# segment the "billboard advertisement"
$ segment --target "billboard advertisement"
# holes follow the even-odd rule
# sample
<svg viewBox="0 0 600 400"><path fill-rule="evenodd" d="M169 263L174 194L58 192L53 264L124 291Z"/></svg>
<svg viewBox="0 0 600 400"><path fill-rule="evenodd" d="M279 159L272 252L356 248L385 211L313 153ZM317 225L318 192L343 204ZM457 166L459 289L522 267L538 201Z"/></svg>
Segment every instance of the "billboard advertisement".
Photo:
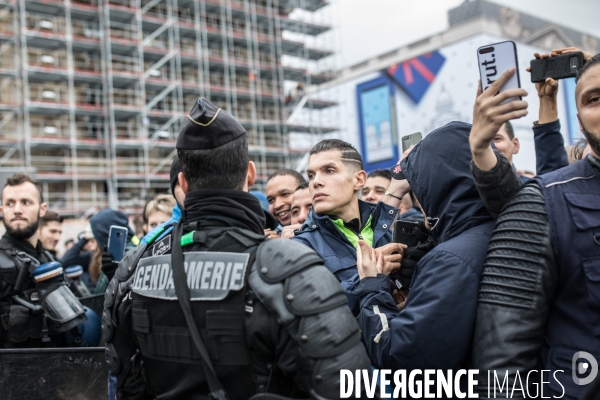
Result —
<svg viewBox="0 0 600 400"><path fill-rule="evenodd" d="M396 154L400 153L399 145L402 136L419 132L425 136L430 132L452 121L471 122L479 77L476 52L479 47L503 41L507 39L486 34L479 34L442 47L436 50L390 66L347 83L356 93L356 103L344 100L342 115L357 115L355 120L342 121L349 142L360 143L367 166L372 167L368 162L376 162L379 167L388 167L396 162L398 158L384 162L378 160L389 157L390 150L376 150L387 143L383 138L387 131L387 126L391 126ZM527 116L511 121L521 145L520 151L512 158L517 169L536 172L536 165L533 132L533 122L539 119L539 97L526 69L535 52L540 52L540 48L527 44L517 43L521 85L529 94L525 99L529 104ZM574 101L574 83L568 79L560 84L558 100L559 119L566 145L580 137ZM383 101L384 85L394 100L389 106ZM371 143L373 137L380 140ZM371 92L375 87L380 89ZM392 119L388 124L388 116Z"/></svg>
<svg viewBox="0 0 600 400"><path fill-rule="evenodd" d="M383 76L357 86L357 97L359 125L361 140L361 154L367 172L380 168L388 168L397 162L399 156L396 123L394 92L394 87L387 77Z"/></svg>

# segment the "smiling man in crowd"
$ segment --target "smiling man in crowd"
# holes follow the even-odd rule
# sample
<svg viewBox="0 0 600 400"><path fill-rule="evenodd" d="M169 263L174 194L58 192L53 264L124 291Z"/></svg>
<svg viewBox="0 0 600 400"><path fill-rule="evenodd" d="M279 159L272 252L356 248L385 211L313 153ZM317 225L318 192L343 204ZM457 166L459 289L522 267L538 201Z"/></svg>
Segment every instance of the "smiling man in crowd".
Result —
<svg viewBox="0 0 600 400"><path fill-rule="evenodd" d="M298 172L292 169L282 169L274 173L268 178L266 188L266 194L269 205L269 210L271 214L280 225L276 232L267 230L264 232L272 238L276 238L278 234L287 235L295 230L300 228L300 226L290 226L292 218L291 213L291 209L292 197L297 187L305 181L304 177Z"/></svg>

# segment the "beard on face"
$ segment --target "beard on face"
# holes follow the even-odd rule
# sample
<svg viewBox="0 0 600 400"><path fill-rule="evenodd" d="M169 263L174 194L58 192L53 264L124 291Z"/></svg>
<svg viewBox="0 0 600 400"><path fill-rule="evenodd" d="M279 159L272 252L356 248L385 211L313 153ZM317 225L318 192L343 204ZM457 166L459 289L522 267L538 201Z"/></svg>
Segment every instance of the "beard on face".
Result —
<svg viewBox="0 0 600 400"><path fill-rule="evenodd" d="M600 155L600 137L599 137L592 133L588 131L580 120L581 128L582 132L584 135L587 141L594 153L595 154Z"/></svg>
<svg viewBox="0 0 600 400"><path fill-rule="evenodd" d="M13 229L7 221L4 221L6 232L11 236L16 239L21 240L27 240L35 234L38 229L39 223L39 215L36 219L23 228L19 229Z"/></svg>

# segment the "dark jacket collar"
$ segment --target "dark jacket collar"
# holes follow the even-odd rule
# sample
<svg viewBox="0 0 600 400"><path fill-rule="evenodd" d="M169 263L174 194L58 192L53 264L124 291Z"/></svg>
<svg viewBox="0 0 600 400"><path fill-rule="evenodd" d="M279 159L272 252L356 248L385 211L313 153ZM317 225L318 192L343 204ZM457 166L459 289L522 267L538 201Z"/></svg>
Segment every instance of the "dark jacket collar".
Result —
<svg viewBox="0 0 600 400"><path fill-rule="evenodd" d="M313 209L311 209L301 229L304 230L306 227L307 229L316 228L318 224L318 226L324 226L326 221L332 220L338 218L335 216L331 216L324 214L316 214ZM365 225L369 217L372 216L375 220L371 222L376 222L377 215L374 212L377 206L377 204L368 203L358 199L359 205L359 209L361 216L361 229Z"/></svg>
<svg viewBox="0 0 600 400"><path fill-rule="evenodd" d="M239 190L217 189L203 189L188 193L185 200L185 207L184 214L185 222L190 222L199 221L202 227L206 229L225 227L235 227L250 230L258 234L264 234L265 217L259 201L256 197L246 192Z"/></svg>
<svg viewBox="0 0 600 400"><path fill-rule="evenodd" d="M596 175L599 175L600 171L600 159L597 158L591 154L590 153L587 157L587 161L595 171L594 171Z"/></svg>
<svg viewBox="0 0 600 400"><path fill-rule="evenodd" d="M3 248L13 248L18 251L21 251L39 260L43 254L43 248L40 241L38 239L36 247L33 247L28 241L17 239L13 237L7 232L0 238L0 246Z"/></svg>
<svg viewBox="0 0 600 400"><path fill-rule="evenodd" d="M343 221L344 225L350 229L356 232L360 232L367 222L372 213L375 208L374 204L358 200L360 218L355 218L349 221ZM329 217L333 220L342 219L336 216Z"/></svg>

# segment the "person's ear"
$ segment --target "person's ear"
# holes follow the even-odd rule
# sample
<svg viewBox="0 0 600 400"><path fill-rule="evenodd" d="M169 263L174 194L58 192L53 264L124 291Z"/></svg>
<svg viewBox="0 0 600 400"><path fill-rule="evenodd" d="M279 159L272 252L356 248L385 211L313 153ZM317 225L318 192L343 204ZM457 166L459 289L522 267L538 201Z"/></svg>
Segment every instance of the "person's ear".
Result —
<svg viewBox="0 0 600 400"><path fill-rule="evenodd" d="M249 161L248 166L246 185L244 187L244 191L248 191L250 187L254 185L256 178L256 167L253 161Z"/></svg>
<svg viewBox="0 0 600 400"><path fill-rule="evenodd" d="M363 170L361 170L354 173L354 177L355 181L354 190L356 191L360 191L364 186L366 184L367 176L366 172Z"/></svg>
<svg viewBox="0 0 600 400"><path fill-rule="evenodd" d="M185 195L186 193L186 196L189 192L189 186L187 181L183 173L181 172L179 172L178 177L178 181Z"/></svg>
<svg viewBox="0 0 600 400"><path fill-rule="evenodd" d="M518 138L516 137L514 137L513 140L512 139L514 149L513 150L513 154L517 154L519 152L520 148L520 143Z"/></svg>
<svg viewBox="0 0 600 400"><path fill-rule="evenodd" d="M582 124L581 120L578 113L576 115L580 129L581 132L583 133L585 129L584 128Z"/></svg>
<svg viewBox="0 0 600 400"><path fill-rule="evenodd" d="M47 209L47 205L46 203L42 203L40 206L39 217L44 217L46 214Z"/></svg>

